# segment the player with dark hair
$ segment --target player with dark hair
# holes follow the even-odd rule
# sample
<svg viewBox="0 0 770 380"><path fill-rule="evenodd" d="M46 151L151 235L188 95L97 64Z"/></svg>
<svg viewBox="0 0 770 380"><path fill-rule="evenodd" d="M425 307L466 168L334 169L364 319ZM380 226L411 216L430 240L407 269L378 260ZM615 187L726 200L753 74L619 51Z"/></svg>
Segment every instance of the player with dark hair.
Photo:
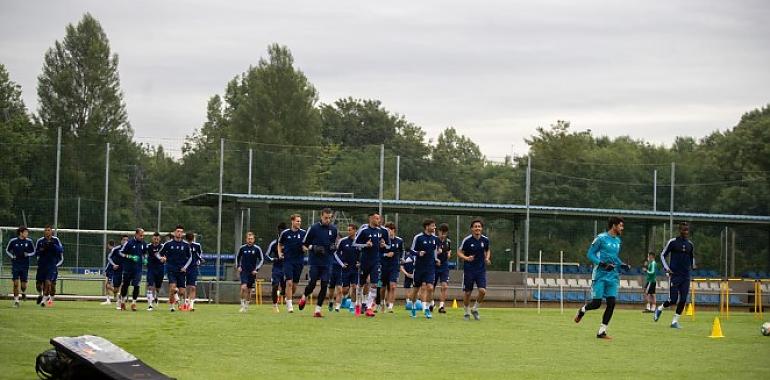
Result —
<svg viewBox="0 0 770 380"><path fill-rule="evenodd" d="M317 299L317 304L313 316L322 318L321 309L325 300L327 290L330 277L331 263L332 256L336 248L338 236L338 232L337 227L331 224L332 212L329 208L324 208L321 212L321 220L310 227L307 232L303 240L303 248L308 254L308 263L310 267L309 277L309 281L299 302L299 309L303 311L307 297L311 295L319 279L321 283Z"/></svg>
<svg viewBox="0 0 770 380"><path fill-rule="evenodd" d="M690 271L695 268L694 249L694 245L689 239L689 225L686 221L679 224L679 236L668 241L661 253L661 261L666 272L670 279L670 290L669 299L655 309L654 317L654 321L658 321L662 313L663 309L676 304L675 314L673 317L670 327L680 329L679 320L681 314L685 307L689 291L690 283Z"/></svg>
<svg viewBox="0 0 770 380"><path fill-rule="evenodd" d="M39 303L41 307L49 306L53 306L52 286L57 277L57 266L59 262L63 260L63 246L58 237L54 236L51 226L47 225L44 230L44 236L38 239L35 245L35 254L37 258L38 268L36 276L36 288L42 294L39 297Z"/></svg>
<svg viewBox="0 0 770 380"><path fill-rule="evenodd" d="M178 287L183 293L186 285L186 271L192 261L192 257L190 245L183 240L184 232L184 227L181 225L177 225L174 231L174 239L165 243L162 248L159 255L166 258L166 267L169 286L168 292L170 309L171 313L175 311L175 307L179 302L177 291Z"/></svg>
<svg viewBox="0 0 770 380"><path fill-rule="evenodd" d="M194 305L197 294L197 279L199 275L199 266L205 262L202 256L202 246L195 241L196 235L190 231L185 234L185 240L190 246L192 260L186 272L185 277L186 288L185 291L185 300L182 310L195 312L195 307Z"/></svg>
<svg viewBox="0 0 770 380"><path fill-rule="evenodd" d="M20 292L21 294L21 300L26 300L26 292L28 280L28 276L30 261L30 257L35 256L35 251L34 242L28 237L29 231L26 227L22 226L15 231L17 236L9 240L6 249L7 255L11 258L12 266L12 276L14 301L13 306L17 308L20 306Z"/></svg>
<svg viewBox="0 0 770 380"><path fill-rule="evenodd" d="M100 305L110 305L112 296L114 296L114 289L112 283L113 270L111 264L107 263L104 269L105 281L104 285L105 297L105 301L100 303ZM115 240L108 240L106 248L106 253L107 257L111 253L115 246Z"/></svg>
<svg viewBox="0 0 770 380"><path fill-rule="evenodd" d="M136 312L136 302L138 298L143 265L144 261L146 260L144 256L147 251L147 244L144 240L144 230L141 228L136 228L134 237L125 243L120 251L123 263L123 281L122 279L120 310L126 310L125 303L127 299L128 289L129 285L133 286L131 310Z"/></svg>
<svg viewBox="0 0 770 380"><path fill-rule="evenodd" d="M362 306L363 292L368 292L365 307L367 317L375 317L374 310L376 306L377 290L377 285L380 278L380 261L381 255L389 248L389 240L387 232L380 225L381 218L379 213L375 212L369 214L369 223L361 226L357 232L353 245L361 250L360 265L360 272L356 305L358 315Z"/></svg>
<svg viewBox="0 0 770 380"><path fill-rule="evenodd" d="M265 253L265 258L272 264L271 279L271 296L274 309L276 313L280 311L279 306L279 298L281 294L285 294L286 282L283 270L284 262L284 258L278 255L278 237L270 242ZM277 227L279 234L286 229L286 223L280 222Z"/></svg>
<svg viewBox="0 0 770 380"><path fill-rule="evenodd" d="M240 297L241 307L238 312L244 312L248 311L249 304L251 295L251 291L255 285L256 276L258 271L264 263L264 256L263 252L259 246L255 244L255 236L253 232L249 231L246 235L246 243L240 247L236 260L236 265L240 278Z"/></svg>
<svg viewBox="0 0 770 380"><path fill-rule="evenodd" d="M161 235L156 231L151 238L151 242L147 247L147 274L146 272L148 311L153 311L157 304L160 290L162 286L164 275L164 269L165 257L160 255L163 246L160 242Z"/></svg>
<svg viewBox="0 0 770 380"><path fill-rule="evenodd" d="M655 259L655 252L648 252L645 272L645 285L644 296L646 300L646 309L642 312L649 313L653 313L656 308L656 288L657 266Z"/></svg>
<svg viewBox="0 0 770 380"><path fill-rule="evenodd" d="M129 239L127 235L121 235L121 239L118 245L113 244L111 249L108 250L106 261L105 275L107 280L105 287L109 292L107 295L107 300L101 304L110 306L109 293L112 293L116 304L116 309L120 309L121 300L120 293L122 283L123 271L123 259L120 254L120 251Z"/></svg>
<svg viewBox="0 0 770 380"><path fill-rule="evenodd" d="M470 227L471 234L465 237L462 241L458 249L458 258L464 261L463 270L463 287L464 295L463 299L464 309L464 320L470 320L471 313L476 321L480 319L478 310L479 306L484 300L486 293L486 266L491 264L490 240L482 234L484 224L482 220L476 219L471 222ZM473 307L469 310L470 304L470 300L474 285L477 287L477 297Z"/></svg>
<svg viewBox="0 0 770 380"><path fill-rule="evenodd" d="M402 256L400 260L400 272L404 274L404 280L403 287L405 290L405 309L410 312L414 306L413 301L410 297L411 289L413 285L414 277L414 256L410 249L404 249Z"/></svg>
<svg viewBox="0 0 770 380"><path fill-rule="evenodd" d="M292 299L297 287L304 265L304 252L302 243L305 237L306 231L301 228L302 219L299 214L292 214L290 217L291 227L281 232L278 239L278 257L284 260L283 270L286 281L286 293L285 298L288 313L293 313L293 308Z"/></svg>
<svg viewBox="0 0 770 380"><path fill-rule="evenodd" d="M607 305L596 337L602 339L611 339L606 331L613 314L620 281L620 270L629 270L630 266L622 261L619 255L621 248L621 238L624 228L624 220L620 217L614 216L609 218L607 232L600 233L593 241L587 252L587 257L594 265L592 280L592 300L577 311L574 321L579 323L587 311L597 309L601 306L602 298L606 299Z"/></svg>
<svg viewBox="0 0 770 380"><path fill-rule="evenodd" d="M433 285L435 277L436 266L439 262L437 256L437 252L440 244L439 240L435 235L436 225L434 220L430 219L425 219L422 224L424 231L414 236L411 248L412 253L415 258L414 287L412 290L411 298L416 300L410 316L415 317L418 310L423 309L426 318L431 319L432 315L429 308L429 304L433 297ZM422 295L422 302L416 297L419 290Z"/></svg>
<svg viewBox="0 0 770 380"><path fill-rule="evenodd" d="M403 257L404 245L403 239L396 235L397 230L396 226L393 222L389 222L384 226L387 229L390 242L389 247L383 255L381 259L381 270L382 298L387 305L387 309L388 313L393 313L393 309L397 284L400 271L400 259Z"/></svg>
<svg viewBox="0 0 770 380"><path fill-rule="evenodd" d="M440 286L439 300L439 313L443 314L446 313L445 308L445 302L447 297L449 276L449 261L452 257L451 248L451 241L448 237L449 226L445 223L442 223L437 230L438 237L440 242L437 257L439 261L436 268L436 273L434 281L434 289L438 286ZM432 298L431 301L430 310L433 311L434 301Z"/></svg>
<svg viewBox="0 0 770 380"><path fill-rule="evenodd" d="M335 310L339 312L340 306L350 299L350 287L352 286L356 292L358 284L357 278L360 250L354 246L354 241L358 228L356 224L350 223L347 227L347 236L339 240L337 245L337 249L334 255L334 262L341 270L339 282L336 286Z"/></svg>

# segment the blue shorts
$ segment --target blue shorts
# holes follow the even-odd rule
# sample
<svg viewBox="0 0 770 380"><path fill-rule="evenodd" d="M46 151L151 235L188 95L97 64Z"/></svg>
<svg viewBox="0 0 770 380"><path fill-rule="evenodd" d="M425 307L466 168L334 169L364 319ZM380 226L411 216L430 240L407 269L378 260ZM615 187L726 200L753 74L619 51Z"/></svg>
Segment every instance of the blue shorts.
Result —
<svg viewBox="0 0 770 380"><path fill-rule="evenodd" d="M246 284L249 289L254 288L256 277L256 275L254 275L250 272L242 271L240 274L240 284L242 285Z"/></svg>
<svg viewBox="0 0 770 380"><path fill-rule="evenodd" d="M147 286L151 286L157 289L161 288L163 283L164 273L164 267L158 267L156 268L148 268L146 275Z"/></svg>
<svg viewBox="0 0 770 380"><path fill-rule="evenodd" d="M112 270L112 275L110 281L113 287L120 287L122 283L123 279L123 271L121 270Z"/></svg>
<svg viewBox="0 0 770 380"><path fill-rule="evenodd" d="M357 284L358 272L355 268L344 268L341 273L341 281L340 285L344 288L351 287L349 286Z"/></svg>
<svg viewBox="0 0 770 380"><path fill-rule="evenodd" d="M440 283L448 283L449 281L449 270L448 268L446 269L437 269L436 272L434 282L434 286L435 286Z"/></svg>
<svg viewBox="0 0 770 380"><path fill-rule="evenodd" d="M185 282L186 286L196 286L197 282L197 279L199 275L199 268L200 267L197 266L193 267L188 267L186 272L185 275Z"/></svg>
<svg viewBox="0 0 770 380"><path fill-rule="evenodd" d="M132 270L133 271L123 271L123 277L122 282L131 286L132 286L136 287L140 285L141 277L141 272L137 272Z"/></svg>
<svg viewBox="0 0 770 380"><path fill-rule="evenodd" d="M52 282L56 280L57 276L57 272L56 268L44 268L38 267L36 275L36 281L41 282L48 281Z"/></svg>
<svg viewBox="0 0 770 380"><path fill-rule="evenodd" d="M486 289L486 271L464 271L463 276L463 289L466 293L472 291L475 283L476 288L481 289Z"/></svg>
<svg viewBox="0 0 770 380"><path fill-rule="evenodd" d="M271 273L271 285L274 286L278 285L279 286L284 289L285 289L285 279L283 271L282 268L274 267Z"/></svg>
<svg viewBox="0 0 770 380"><path fill-rule="evenodd" d="M329 288L333 288L337 286L341 286L342 280L342 272L343 270L341 266L337 265L332 265L331 270L329 282Z"/></svg>
<svg viewBox="0 0 770 380"><path fill-rule="evenodd" d="M365 267L362 266L359 281L359 285L363 286L365 284L369 283L375 286L379 282L380 274L380 268L379 264L375 263L371 263Z"/></svg>
<svg viewBox="0 0 770 380"><path fill-rule="evenodd" d="M382 268L381 273L380 280L383 285L387 285L390 283L397 283L400 271L400 268Z"/></svg>
<svg viewBox="0 0 770 380"><path fill-rule="evenodd" d="M22 282L27 282L28 280L28 274L29 268L27 267L13 267L12 270L12 280L19 280Z"/></svg>
<svg viewBox="0 0 770 380"><path fill-rule="evenodd" d="M414 282L413 278L411 278L407 276L405 276L405 278L403 286L405 289L409 289L412 288Z"/></svg>
<svg viewBox="0 0 770 380"><path fill-rule="evenodd" d="M175 284L179 288L185 288L186 277L185 273L178 270L168 270L167 275L169 284Z"/></svg>
<svg viewBox="0 0 770 380"><path fill-rule="evenodd" d="M420 287L424 284L433 284L435 280L435 270L432 268L427 268L423 269L415 269L413 282L415 287Z"/></svg>
<svg viewBox="0 0 770 380"><path fill-rule="evenodd" d="M690 281L689 277L677 276L671 276L670 287L669 302L674 303L682 302L686 302L688 296L690 285Z"/></svg>
<svg viewBox="0 0 770 380"><path fill-rule="evenodd" d="M318 279L322 282L328 282L330 279L330 274L331 270L330 266L326 265L311 265L309 271L309 279L310 283L315 283Z"/></svg>
<svg viewBox="0 0 770 380"><path fill-rule="evenodd" d="M112 282L112 278L114 274L114 270L113 270L111 265L108 264L104 271L104 274L107 279L107 281L111 283Z"/></svg>
<svg viewBox="0 0 770 380"><path fill-rule="evenodd" d="M610 297L617 297L618 293L619 281L617 278L599 278L593 280L592 287L592 299L598 299Z"/></svg>
<svg viewBox="0 0 770 380"><path fill-rule="evenodd" d="M283 267L284 278L288 281L290 280L294 282L299 282L304 264L301 262L294 262L286 260Z"/></svg>

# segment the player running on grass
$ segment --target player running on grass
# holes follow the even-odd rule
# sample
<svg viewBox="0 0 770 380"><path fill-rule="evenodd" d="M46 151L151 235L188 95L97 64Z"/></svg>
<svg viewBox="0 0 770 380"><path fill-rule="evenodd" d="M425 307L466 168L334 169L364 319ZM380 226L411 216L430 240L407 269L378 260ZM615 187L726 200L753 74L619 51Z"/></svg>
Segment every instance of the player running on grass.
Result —
<svg viewBox="0 0 770 380"><path fill-rule="evenodd" d="M272 264L271 279L271 296L274 310L276 313L280 311L279 306L279 297L281 294L285 294L286 282L283 271L284 259L278 255L278 237L270 242L265 253L265 259ZM286 223L280 222L277 227L279 234L286 229Z"/></svg>
<svg viewBox="0 0 770 380"><path fill-rule="evenodd" d="M179 300L177 292L178 288L184 291L186 278L185 274L192 260L192 256L189 244L183 240L184 232L184 227L178 224L175 229L173 239L165 243L160 252L160 256L166 257L166 268L169 285L168 288L170 311L174 312Z"/></svg>
<svg viewBox="0 0 770 380"><path fill-rule="evenodd" d="M679 230L680 236L669 240L661 253L661 260L667 275L670 276L670 290L669 299L655 309L654 317L654 321L658 321L664 308L676 304L675 314L672 320L670 327L680 329L679 319L685 307L689 291L690 283L690 273L691 269L695 269L694 250L694 245L689 239L689 225L686 221L679 224Z"/></svg>
<svg viewBox="0 0 770 380"><path fill-rule="evenodd" d="M38 268L36 276L36 288L41 294L39 303L41 307L49 306L53 306L52 286L57 277L57 265L63 258L63 246L58 237L54 236L51 226L46 226L44 230L44 236L37 240L35 247L35 254L37 258Z"/></svg>
<svg viewBox="0 0 770 380"><path fill-rule="evenodd" d="M478 310L479 306L484 300L486 293L486 266L491 264L490 240L482 234L484 224L479 218L471 222L470 226L471 234L465 237L460 244L458 251L458 257L464 262L463 269L463 287L464 295L463 299L464 309L464 319L469 320L471 314L476 321L480 319ZM472 308L469 309L471 294L475 285L477 289L477 297Z"/></svg>
<svg viewBox="0 0 770 380"><path fill-rule="evenodd" d="M592 300L577 311L574 321L579 323L587 311L597 309L601 306L602 298L606 298L607 305L603 315L602 322L596 336L601 339L611 339L606 331L613 314L620 280L619 269L629 270L630 266L622 261L619 256L621 248L621 238L624 228L624 220L620 217L613 216L608 219L608 231L600 234L593 241L587 252L587 257L594 265L592 280Z"/></svg>
<svg viewBox="0 0 770 380"><path fill-rule="evenodd" d="M303 242L306 232L301 226L302 220L300 214L294 214L290 216L291 228L282 231L278 240L278 254L280 258L284 260L283 270L286 281L286 293L285 298L288 313L293 313L293 308L292 299L300 279L302 270L304 266L304 254L302 242Z"/></svg>
<svg viewBox="0 0 770 380"><path fill-rule="evenodd" d="M400 272L404 274L404 280L403 287L405 290L405 310L410 311L414 306L412 300L410 296L414 278L414 257L409 249L404 249L403 254L400 261Z"/></svg>
<svg viewBox="0 0 770 380"><path fill-rule="evenodd" d="M435 236L436 223L433 219L425 219L422 224L424 231L414 236L411 248L412 253L415 257L414 288L412 289L411 298L416 300L411 315L414 319L418 310L423 309L425 317L431 319L432 315L429 308L429 304L433 297L433 285L435 276L436 264L440 262L437 257L437 253L440 243L438 237ZM417 298L419 290L422 295L422 302Z"/></svg>
<svg viewBox="0 0 770 380"><path fill-rule="evenodd" d="M140 228L136 228L134 237L124 244L120 252L123 263L123 281L122 279L120 310L126 310L125 303L127 299L129 285L133 286L131 310L136 312L136 302L139 294L143 263L145 260L144 256L147 250L147 244L144 240L144 230Z"/></svg>
<svg viewBox="0 0 770 380"><path fill-rule="evenodd" d="M338 243L336 252L334 254L334 261L341 269L339 284L337 286L338 291L334 309L338 311L346 299L350 299L350 288L353 287L355 293L357 289L358 280L357 276L358 272L360 250L354 246L354 239L358 229L357 225L350 223L347 227L347 237L340 239Z"/></svg>
<svg viewBox="0 0 770 380"><path fill-rule="evenodd" d="M366 316L370 317L374 317L375 300L377 296L377 286L380 276L380 260L381 254L385 252L389 245L389 239L386 231L380 227L380 216L378 212L369 214L369 223L362 225L357 232L353 245L361 250L359 279L356 306L359 310L356 314L360 313L361 304L363 296L362 287L364 291L368 290L368 294L365 305L366 309Z"/></svg>
<svg viewBox="0 0 770 380"><path fill-rule="evenodd" d="M103 305L110 305L110 292L116 301L117 309L120 309L120 290L122 282L123 271L122 262L122 258L120 255L120 251L122 247L129 239L127 235L122 235L118 245L114 245L114 242L108 243L108 251L106 260L107 262L105 270L106 283L105 286L108 292L107 293L107 300L101 303Z"/></svg>
<svg viewBox="0 0 770 380"><path fill-rule="evenodd" d="M388 222L385 226L387 230L390 241L389 247L383 255L381 259L381 272L382 296L383 302L387 304L387 309L388 313L393 313L393 308L395 300L395 295L400 269L400 260L403 255L404 247L403 239L396 235L396 225L392 222Z"/></svg>
<svg viewBox="0 0 770 380"><path fill-rule="evenodd" d="M34 242L28 236L30 231L24 226L17 228L16 237L10 239L6 247L6 254L12 259L12 276L14 301L13 306L17 308L20 306L20 300L26 300L26 292L28 280L28 276L30 261L30 257L35 255L35 251Z"/></svg>
<svg viewBox="0 0 770 380"><path fill-rule="evenodd" d="M439 308L438 312L442 314L446 313L445 308L445 304L448 290L449 272L449 261L452 257L451 248L451 241L448 237L449 226L446 223L442 223L437 229L438 237L440 242L437 257L440 263L437 263L436 274L433 285L435 290L436 286L440 286L439 303ZM430 308L433 312L434 302L432 298Z"/></svg>
<svg viewBox="0 0 770 380"><path fill-rule="evenodd" d="M244 312L248 310L251 294L251 290L254 288L256 277L258 271L264 263L264 257L263 252L259 246L255 244L255 236L253 232L246 233L246 243L240 247L236 260L237 269L240 279L240 298L241 306L239 312Z"/></svg>
<svg viewBox="0 0 770 380"><path fill-rule="evenodd" d="M312 293L319 279L321 283L317 299L317 303L313 317L322 317L321 308L325 300L327 290L330 277L332 255L336 249L338 234L337 227L331 224L332 213L331 209L325 208L321 212L321 220L310 227L303 241L303 249L308 252L308 262L310 266L309 281L299 302L299 309L303 310L306 303L307 299Z"/></svg>
<svg viewBox="0 0 770 380"><path fill-rule="evenodd" d="M151 239L151 243L147 247L147 271L146 275L147 291L148 311L153 311L155 306L157 305L158 296L163 282L164 274L164 268L165 258L159 254L163 246L160 242L161 237L159 233L155 232Z"/></svg>
<svg viewBox="0 0 770 380"><path fill-rule="evenodd" d="M186 272L185 278L186 288L183 310L195 311L194 305L197 294L197 279L199 275L199 266L205 261L202 256L202 246L195 241L196 235L189 231L185 236L185 240L190 246L192 260Z"/></svg>

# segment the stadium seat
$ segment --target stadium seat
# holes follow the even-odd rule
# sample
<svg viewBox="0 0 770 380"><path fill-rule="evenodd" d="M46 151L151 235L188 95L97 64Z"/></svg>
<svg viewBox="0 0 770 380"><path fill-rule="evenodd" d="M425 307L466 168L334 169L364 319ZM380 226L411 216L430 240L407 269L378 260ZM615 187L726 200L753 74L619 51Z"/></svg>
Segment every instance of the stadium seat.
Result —
<svg viewBox="0 0 770 380"><path fill-rule="evenodd" d="M583 278L579 278L581 279L577 279L577 283L579 287L583 287L586 288L590 286L588 282L589 281Z"/></svg>
<svg viewBox="0 0 770 380"><path fill-rule="evenodd" d="M721 289L720 288L719 282L713 281L707 283L708 285L708 290L711 291L715 291L717 292Z"/></svg>
<svg viewBox="0 0 770 380"><path fill-rule="evenodd" d="M640 289L642 288L638 281L636 280L629 280L629 287L633 289Z"/></svg>
<svg viewBox="0 0 770 380"><path fill-rule="evenodd" d="M568 265L570 266L565 266L565 273L572 274L578 273L578 267L573 265Z"/></svg>
<svg viewBox="0 0 770 380"><path fill-rule="evenodd" d="M545 281L543 278L536 278L535 281L535 286L540 285L542 287L546 286Z"/></svg>
<svg viewBox="0 0 770 380"><path fill-rule="evenodd" d="M534 278L530 277L528 277L527 280L527 286L530 287L535 287L535 285Z"/></svg>
<svg viewBox="0 0 770 380"><path fill-rule="evenodd" d="M569 279L567 279L567 286L574 288L580 287L580 285L578 283L577 279L571 278Z"/></svg>
<svg viewBox="0 0 770 380"><path fill-rule="evenodd" d="M629 284L628 280L622 280L624 279L620 280L620 288L629 288Z"/></svg>
<svg viewBox="0 0 770 380"><path fill-rule="evenodd" d="M557 284L555 279L553 278L548 278L545 280L546 286L553 287L557 287Z"/></svg>
<svg viewBox="0 0 770 380"><path fill-rule="evenodd" d="M658 282L658 283L661 289L667 290L669 289L669 285L668 281L664 281L666 280Z"/></svg>
<svg viewBox="0 0 770 380"><path fill-rule="evenodd" d="M743 303L738 295L731 295L729 299L730 303L730 305L742 305Z"/></svg>
<svg viewBox="0 0 770 380"><path fill-rule="evenodd" d="M551 264L547 264L543 266L543 271L546 273L559 273L559 267L555 265Z"/></svg>
<svg viewBox="0 0 770 380"><path fill-rule="evenodd" d="M566 279L562 279L560 279L562 278L556 279L556 282L557 286L568 286L567 283Z"/></svg>

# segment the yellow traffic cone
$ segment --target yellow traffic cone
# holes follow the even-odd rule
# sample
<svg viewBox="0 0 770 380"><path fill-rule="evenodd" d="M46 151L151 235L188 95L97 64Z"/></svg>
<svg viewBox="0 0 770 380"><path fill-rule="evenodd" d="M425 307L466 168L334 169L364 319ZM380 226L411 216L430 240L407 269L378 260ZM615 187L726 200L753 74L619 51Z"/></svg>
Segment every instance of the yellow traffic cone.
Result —
<svg viewBox="0 0 770 380"><path fill-rule="evenodd" d="M689 303L687 307L685 315L688 316L693 316L694 314L694 308L692 303Z"/></svg>
<svg viewBox="0 0 770 380"><path fill-rule="evenodd" d="M453 309L457 309L458 308L458 304L456 299L453 299L452 307Z"/></svg>
<svg viewBox="0 0 770 380"><path fill-rule="evenodd" d="M723 338L724 336L722 332L720 321L718 317L715 317L712 327L712 331L710 336L708 337L711 338Z"/></svg>

